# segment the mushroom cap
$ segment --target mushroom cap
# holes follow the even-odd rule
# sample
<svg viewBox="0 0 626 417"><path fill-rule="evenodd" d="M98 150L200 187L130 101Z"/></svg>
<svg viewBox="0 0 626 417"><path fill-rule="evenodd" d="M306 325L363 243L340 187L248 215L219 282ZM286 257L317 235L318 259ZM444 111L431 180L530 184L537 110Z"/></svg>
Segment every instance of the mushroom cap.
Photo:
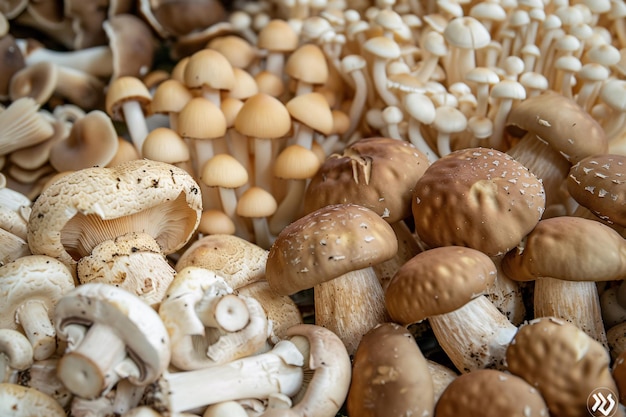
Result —
<svg viewBox="0 0 626 417"><path fill-rule="evenodd" d="M240 133L251 137L271 139L281 137L287 134L291 128L291 117L285 105L279 100L265 93L258 93L245 101L235 119L234 128Z"/></svg>
<svg viewBox="0 0 626 417"><path fill-rule="evenodd" d="M71 266L81 257L89 254L94 247L101 242L129 232L137 231L149 234L156 240L164 254L172 253L183 247L193 234L200 219L202 202L198 184L187 172L170 164L148 160L131 160L110 168L94 167L73 172L59 179L44 190L33 205L29 222L28 244L33 254L42 254L54 257Z"/></svg>
<svg viewBox="0 0 626 417"><path fill-rule="evenodd" d="M17 309L28 301L37 301L42 303L46 308L50 317L52 317L56 303L65 294L74 289L75 285L72 275L66 266L56 259L42 255L27 255L18 258L0 267L0 295L4 301L0 305L0 328L14 329L18 327L15 318Z"/></svg>
<svg viewBox="0 0 626 417"><path fill-rule="evenodd" d="M387 59L396 59L401 56L401 51L399 45L395 41L384 36L377 36L367 40L363 46L366 51L371 54L378 58Z"/></svg>
<svg viewBox="0 0 626 417"><path fill-rule="evenodd" d="M101 283L87 283L79 286L62 297L57 304L54 312L57 334L63 340L67 339L66 328L74 324L89 326L96 323L107 326L125 343L128 354L140 370L139 377L129 376L129 381L135 385L143 386L155 381L168 366L170 359L170 341L168 333L157 312L133 293L115 286Z"/></svg>
<svg viewBox="0 0 626 417"><path fill-rule="evenodd" d="M0 97L8 98L9 92L9 86L13 75L26 66L23 55L14 38L11 34L7 34L7 35L0 37L0 49L3 58L0 67L2 68L0 80Z"/></svg>
<svg viewBox="0 0 626 417"><path fill-rule="evenodd" d="M296 220L281 231L270 249L266 266L266 278L271 287L280 295L289 295L341 276L348 272L366 268L385 261L394 256L397 251L397 239L391 226L372 210L355 204L337 204L325 206Z"/></svg>
<svg viewBox="0 0 626 417"><path fill-rule="evenodd" d="M155 89L152 97L151 108L152 113L161 113L180 112L187 102L193 98L193 94L189 90L181 81L171 78L160 83Z"/></svg>
<svg viewBox="0 0 626 417"><path fill-rule="evenodd" d="M432 163L417 182L414 188L412 206L416 232L431 247L452 245L467 246L484 252L489 255L504 253L517 245L526 234L530 232L540 219L545 207L545 196L542 183L524 166L505 153L486 148L466 148L452 153Z"/></svg>
<svg viewBox="0 0 626 417"><path fill-rule="evenodd" d="M213 89L222 90L229 90L233 88L235 84L235 77L232 66L225 56L216 50L206 48L192 54L184 70L184 82L187 87L192 89L206 86Z"/></svg>
<svg viewBox="0 0 626 417"><path fill-rule="evenodd" d="M297 34L288 22L282 19L273 19L267 23L259 33L257 43L258 48L274 52L288 52L293 51L298 47L299 39Z"/></svg>
<svg viewBox="0 0 626 417"><path fill-rule="evenodd" d="M528 132L532 132L541 140L547 143L571 163L575 163L588 156L606 153L608 149L608 142L602 126L595 120L574 101L554 91L549 90L541 94L525 99L512 109L508 116L506 124L507 133L515 137L521 137Z"/></svg>
<svg viewBox="0 0 626 417"><path fill-rule="evenodd" d="M305 43L293 52L287 59L285 65L284 72L290 77L296 80L314 84L325 84L329 75L328 64L325 56L320 47L311 43Z"/></svg>
<svg viewBox="0 0 626 417"><path fill-rule="evenodd" d="M544 417L548 415L548 408L540 393L532 386L522 378L505 372L493 369L480 369L461 375L453 380L442 394L437 404L435 414L439 417L449 417L462 415L468 417L481 417L487 415L538 417Z"/></svg>
<svg viewBox="0 0 626 417"><path fill-rule="evenodd" d="M170 128L160 126L151 130L146 137L142 146L142 153L143 157L151 160L174 164L189 161L191 157L189 147L187 143L177 132Z"/></svg>
<svg viewBox="0 0 626 417"><path fill-rule="evenodd" d="M11 102L22 97L31 97L40 105L46 104L53 94L58 82L58 67L54 62L43 61L31 64L15 72L11 78L8 88L8 92Z"/></svg>
<svg viewBox="0 0 626 417"><path fill-rule="evenodd" d="M289 179L304 180L313 177L317 172L321 166L321 162L315 152L307 148L294 144L286 147L278 154L273 167L274 175L279 178Z"/></svg>
<svg viewBox="0 0 626 417"><path fill-rule="evenodd" d="M49 162L58 172L79 170L84 168L96 166L106 166L113 158L117 152L119 146L117 133L110 117L101 110L93 110L73 123L68 136L63 140L57 142L50 148Z"/></svg>
<svg viewBox="0 0 626 417"><path fill-rule="evenodd" d="M288 101L285 105L292 118L316 131L318 131L328 136L332 131L333 127L333 116L329 105L323 94L316 92L301 94L294 97Z"/></svg>
<svg viewBox="0 0 626 417"><path fill-rule="evenodd" d="M122 109L122 105L125 101L134 100L139 102L145 115L150 113L150 105L152 98L150 93L146 86L139 78L132 76L124 76L115 79L109 84L106 96L105 106L107 114L115 121L124 121L124 117Z"/></svg>
<svg viewBox="0 0 626 417"><path fill-rule="evenodd" d="M369 417L385 415L395 416L416 415L414 416L432 415L434 407L434 397L433 384L428 368L427 362L412 336L404 327L394 323L384 323L375 327L363 336L354 357L353 364L352 380L347 400L347 408L350 415Z"/></svg>
<svg viewBox="0 0 626 417"><path fill-rule="evenodd" d="M614 154L588 156L571 167L567 181L567 188L570 195L581 205L587 208L604 221L626 227L626 188L623 184L626 180L626 156Z"/></svg>
<svg viewBox="0 0 626 417"><path fill-rule="evenodd" d="M195 97L188 101L178 114L178 123L177 130L181 137L201 140L217 138L225 135L227 129L225 116L219 107L209 100L201 96Z"/></svg>
<svg viewBox="0 0 626 417"><path fill-rule="evenodd" d="M626 278L626 243L619 233L598 221L583 218L567 216L561 216L541 220L519 246L506 254L501 263L503 270L510 278L520 281L527 281L545 277L574 281L601 281L620 280Z"/></svg>
<svg viewBox="0 0 626 417"><path fill-rule="evenodd" d="M235 158L229 154L217 154L205 162L202 168L201 177L201 181L209 187L238 188L248 183L248 174L244 166Z"/></svg>
<svg viewBox="0 0 626 417"><path fill-rule="evenodd" d="M491 40L490 35L485 26L476 19L470 16L464 16L462 17L457 17L448 22L443 32L444 37L449 44L456 47L466 49L479 49L488 45Z"/></svg>
<svg viewBox="0 0 626 417"><path fill-rule="evenodd" d="M143 77L153 65L154 52L156 48L156 44L150 28L143 19L131 13L123 13L110 16L103 22L102 26L108 38L113 60L113 71L111 76L111 80L126 76Z"/></svg>
<svg viewBox="0 0 626 417"><path fill-rule="evenodd" d="M255 186L251 186L243 192L239 198L236 209L236 214L241 217L248 218L264 218L272 216L277 211L277 201L271 193L261 187Z"/></svg>
<svg viewBox="0 0 626 417"><path fill-rule="evenodd" d="M0 383L0 415L7 416L34 416L63 417L67 415L62 406L52 397L44 393L37 389L16 384L10 383Z"/></svg>
<svg viewBox="0 0 626 417"><path fill-rule="evenodd" d="M221 210L215 209L208 209L203 211L197 231L202 234L207 235L225 234L230 235L234 235L236 231L235 225L232 219L225 213Z"/></svg>
<svg viewBox="0 0 626 417"><path fill-rule="evenodd" d="M331 154L323 163L307 188L304 201L304 210L308 213L330 204L354 203L369 208L377 213L390 223L394 223L411 215L411 198L417 180L422 176L429 166L428 158L408 142L382 137L373 137L359 140L345 148L341 154Z"/></svg>
<svg viewBox="0 0 626 417"><path fill-rule="evenodd" d="M561 416L577 416L586 415L588 397L596 388L603 387L618 392L609 370L609 355L602 345L571 323L552 317L542 317L520 327L507 349L506 356L508 371L522 378L541 393L550 411L550 415Z"/></svg>
<svg viewBox="0 0 626 417"><path fill-rule="evenodd" d="M244 69L250 66L250 65L257 56L256 50L250 42L240 36L234 35L223 35L211 39L207 45L208 48L213 49L221 53L231 64L235 68L240 68Z"/></svg>
<svg viewBox="0 0 626 417"><path fill-rule="evenodd" d="M416 255L400 267L389 283L386 291L385 298L387 309L392 319L400 324L409 324L419 322L431 316L451 312L463 306L474 298L486 293L495 282L497 270L492 260L486 254L474 249L457 246L447 246L427 250Z"/></svg>

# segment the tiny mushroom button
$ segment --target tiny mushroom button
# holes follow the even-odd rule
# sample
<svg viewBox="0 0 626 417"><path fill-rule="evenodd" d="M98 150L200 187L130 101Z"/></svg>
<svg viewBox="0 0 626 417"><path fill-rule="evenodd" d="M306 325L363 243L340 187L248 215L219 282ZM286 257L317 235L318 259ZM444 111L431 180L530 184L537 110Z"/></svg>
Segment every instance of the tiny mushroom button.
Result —
<svg viewBox="0 0 626 417"><path fill-rule="evenodd" d="M518 244L535 226L543 214L545 206L544 190L542 184L529 170L509 156L496 150L485 148L467 148L453 153L434 162L417 182L413 194L412 208L416 232L424 242L433 247L451 245L467 246L482 251L491 257L505 253Z"/></svg>
<svg viewBox="0 0 626 417"><path fill-rule="evenodd" d="M266 278L271 287L279 294L290 295L302 290L314 288L316 317L316 323L337 333L346 345L349 353L354 353L362 336L377 324L385 320L384 296L382 288L371 266L392 258L397 250L397 239L390 225L370 209L354 204L338 204L324 207L302 217L283 229L270 248L266 268Z"/></svg>

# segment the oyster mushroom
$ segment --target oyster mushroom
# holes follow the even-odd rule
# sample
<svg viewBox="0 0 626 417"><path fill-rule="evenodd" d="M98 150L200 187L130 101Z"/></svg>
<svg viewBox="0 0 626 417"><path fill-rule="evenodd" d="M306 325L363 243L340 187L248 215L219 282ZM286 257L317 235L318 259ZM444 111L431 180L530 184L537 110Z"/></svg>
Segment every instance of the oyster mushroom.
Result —
<svg viewBox="0 0 626 417"><path fill-rule="evenodd" d="M58 375L62 382L73 394L85 399L94 399L110 391L116 383L122 379L128 379L133 385L144 386L155 381L168 365L170 360L170 349L168 333L158 315L153 309L132 293L109 284L92 283L80 285L59 300L54 313L57 331L60 339L68 342L68 348L58 364Z"/></svg>

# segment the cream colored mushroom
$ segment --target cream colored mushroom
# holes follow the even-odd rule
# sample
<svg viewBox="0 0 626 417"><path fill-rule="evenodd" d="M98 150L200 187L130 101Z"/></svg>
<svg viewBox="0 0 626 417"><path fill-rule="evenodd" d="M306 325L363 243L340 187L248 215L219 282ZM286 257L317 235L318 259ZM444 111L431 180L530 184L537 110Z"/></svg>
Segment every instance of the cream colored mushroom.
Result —
<svg viewBox="0 0 626 417"><path fill-rule="evenodd" d="M0 415L15 417L45 416L50 417L65 417L66 414L62 407L51 397L33 388L24 387L20 385L8 383L0 383Z"/></svg>
<svg viewBox="0 0 626 417"><path fill-rule="evenodd" d="M12 329L2 328L0 331L0 382L15 382L17 374L17 372L28 369L33 363L33 348L29 341L21 332Z"/></svg>

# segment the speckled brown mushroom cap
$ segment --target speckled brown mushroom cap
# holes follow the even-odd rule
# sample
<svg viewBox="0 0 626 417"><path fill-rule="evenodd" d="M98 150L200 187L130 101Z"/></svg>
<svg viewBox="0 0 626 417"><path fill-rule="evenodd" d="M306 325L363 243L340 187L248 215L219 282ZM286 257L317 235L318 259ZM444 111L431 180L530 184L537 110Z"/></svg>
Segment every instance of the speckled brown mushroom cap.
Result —
<svg viewBox="0 0 626 417"><path fill-rule="evenodd" d="M377 326L364 335L356 352L353 362L352 380L347 400L347 408L350 415L365 417L384 416L416 416L433 415L434 401L433 384L426 360L409 331L396 323L385 323Z"/></svg>
<svg viewBox="0 0 626 417"><path fill-rule="evenodd" d="M512 250L504 256L501 265L505 274L513 279L520 281L528 281L543 277L547 277L573 281L607 281L624 279L626 275L626 243L619 233L598 221L569 216L568 215L541 220L518 248Z"/></svg>
<svg viewBox="0 0 626 417"><path fill-rule="evenodd" d="M446 246L427 250L418 254L401 266L390 282L385 295L386 307L392 319L397 322L404 324L409 324L421 321L430 316L448 313L461 307L474 298L483 295L494 282L498 271L492 260L486 254L474 249L457 246Z"/></svg>
<svg viewBox="0 0 626 417"><path fill-rule="evenodd" d="M411 196L416 183L429 165L428 158L407 142L383 137L373 137L360 140L345 148L342 153L332 154L327 158L311 181L306 193L304 203L306 213L310 212L330 204L352 203L364 206L376 212L391 224L410 216Z"/></svg>
<svg viewBox="0 0 626 417"><path fill-rule="evenodd" d="M522 378L541 393L548 406L551 415L562 417L587 416L587 399L594 389L602 387L618 392L609 370L609 355L603 346L574 325L563 320L551 317L544 317L532 321L521 327L507 349L506 356L509 372Z"/></svg>
<svg viewBox="0 0 626 417"><path fill-rule="evenodd" d="M430 247L454 245L471 247L492 256L504 253L516 246L525 235L530 232L542 216L545 206L545 196L542 184L528 169L505 153L486 148L466 148L452 153L434 162L416 183L413 195L412 208L416 232Z"/></svg>
<svg viewBox="0 0 626 417"><path fill-rule="evenodd" d="M95 246L101 242L129 232L145 232L156 240L164 254L169 254L181 248L191 237L199 222L202 210L199 186L187 172L170 164L148 160L132 160L110 168L94 167L73 172L56 181L44 190L33 205L29 222L28 241L32 254L44 254L55 258L72 267L83 256L88 255Z"/></svg>
<svg viewBox="0 0 626 417"><path fill-rule="evenodd" d="M521 101L510 113L506 121L508 134L514 137L522 137L527 132L532 132L541 140L547 143L571 163L575 163L588 156L606 153L608 148L608 143L603 129L600 124L572 100L554 91L549 90L540 95L531 97Z"/></svg>
<svg viewBox="0 0 626 417"><path fill-rule="evenodd" d="M522 378L495 369L479 369L469 373L463 374L450 383L438 401L435 413L437 417L454 417L463 415L467 417L502 416L547 417L548 413L547 405L539 392Z"/></svg>
<svg viewBox="0 0 626 417"><path fill-rule="evenodd" d="M280 295L289 295L341 276L348 272L366 268L389 259L397 253L397 239L391 226L372 210L355 204L338 204L323 207L298 219L282 230L270 248L266 268L266 278L271 287Z"/></svg>
<svg viewBox="0 0 626 417"><path fill-rule="evenodd" d="M567 182L567 189L571 196L581 205L587 208L604 221L626 227L626 181L626 156L614 154L604 154L586 157L571 167Z"/></svg>

